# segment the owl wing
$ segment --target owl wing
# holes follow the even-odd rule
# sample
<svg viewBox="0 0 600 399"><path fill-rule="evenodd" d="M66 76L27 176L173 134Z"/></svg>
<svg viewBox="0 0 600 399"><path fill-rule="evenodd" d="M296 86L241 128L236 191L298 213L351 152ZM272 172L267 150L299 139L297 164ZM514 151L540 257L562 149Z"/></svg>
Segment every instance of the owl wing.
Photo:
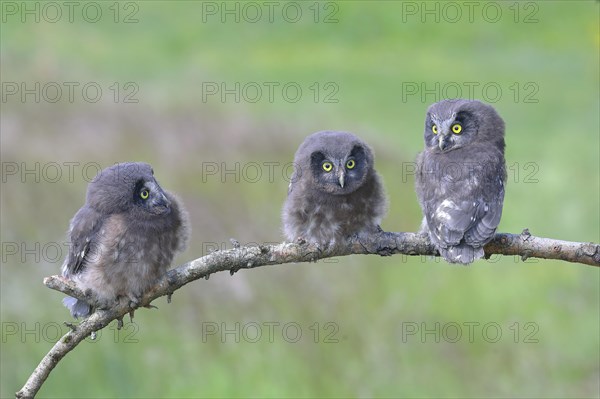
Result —
<svg viewBox="0 0 600 399"><path fill-rule="evenodd" d="M70 243L69 252L62 269L63 276L68 277L82 272L87 262L92 255L96 243L98 234L104 221L102 215L88 206L83 206L76 214L71 222L69 233Z"/></svg>
<svg viewBox="0 0 600 399"><path fill-rule="evenodd" d="M478 211L474 222L470 229L466 231L464 238L466 243L475 247L480 247L486 244L494 235L501 218L504 192L503 189L498 198L492 201L488 202L479 201Z"/></svg>
<svg viewBox="0 0 600 399"><path fill-rule="evenodd" d="M487 243L494 234L499 223L502 211L502 207L503 191L495 201L485 201L482 199L471 201L454 201L447 199L441 202L435 209L435 210L427 215L427 220L434 237L438 239L440 244L445 247L459 245L463 237L466 244L476 247L480 247Z"/></svg>

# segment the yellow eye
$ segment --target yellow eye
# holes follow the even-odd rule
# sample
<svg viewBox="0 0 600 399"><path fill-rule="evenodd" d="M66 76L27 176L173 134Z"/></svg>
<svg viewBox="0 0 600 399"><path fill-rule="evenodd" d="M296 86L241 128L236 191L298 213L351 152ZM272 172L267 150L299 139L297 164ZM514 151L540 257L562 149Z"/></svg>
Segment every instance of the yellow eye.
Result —
<svg viewBox="0 0 600 399"><path fill-rule="evenodd" d="M438 127L434 124L432 127L432 131L434 134L438 134Z"/></svg>
<svg viewBox="0 0 600 399"><path fill-rule="evenodd" d="M352 159L350 160L348 160L346 164L346 168L348 169L352 169L354 168L356 164L354 160Z"/></svg>
<svg viewBox="0 0 600 399"><path fill-rule="evenodd" d="M458 134L460 134L462 130L462 126L459 124L454 124L451 129L452 129L453 133Z"/></svg>
<svg viewBox="0 0 600 399"><path fill-rule="evenodd" d="M333 168L333 164L330 162L324 162L322 165L323 170L327 172L330 172Z"/></svg>
<svg viewBox="0 0 600 399"><path fill-rule="evenodd" d="M148 199L149 195L149 190L147 189L143 189L140 193L140 197L145 200Z"/></svg>

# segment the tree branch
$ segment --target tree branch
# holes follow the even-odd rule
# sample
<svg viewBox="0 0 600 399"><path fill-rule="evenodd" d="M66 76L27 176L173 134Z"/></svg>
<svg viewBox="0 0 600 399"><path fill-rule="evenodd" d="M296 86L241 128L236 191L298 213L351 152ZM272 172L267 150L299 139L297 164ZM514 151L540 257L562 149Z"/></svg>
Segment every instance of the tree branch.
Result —
<svg viewBox="0 0 600 399"><path fill-rule="evenodd" d="M231 274L241 269L250 269L255 267L296 262L309 262L325 258L355 254L372 254L387 255L400 254L409 255L440 256L427 237L414 233L400 233L380 232L367 237L354 237L334 247L322 248L312 244L285 243L273 245L248 246L214 252L170 270L158 284L145 294L139 306L147 306L156 298L171 294L186 284L203 277L207 279L212 273L229 270ZM521 235L499 233L484 247L487 258L494 254L507 255L519 255L522 259L533 258L554 259L600 267L600 244L571 242L531 236L526 228ZM16 398L27 398L34 397L58 362L88 336L101 329L114 320L121 320L131 309L126 306L110 309L96 309L94 313L77 325L69 325L72 329L63 336L43 358L20 391L16 393ZM47 287L64 293L70 296L98 305L91 294L80 290L74 283L59 276L52 276L44 279L44 283Z"/></svg>

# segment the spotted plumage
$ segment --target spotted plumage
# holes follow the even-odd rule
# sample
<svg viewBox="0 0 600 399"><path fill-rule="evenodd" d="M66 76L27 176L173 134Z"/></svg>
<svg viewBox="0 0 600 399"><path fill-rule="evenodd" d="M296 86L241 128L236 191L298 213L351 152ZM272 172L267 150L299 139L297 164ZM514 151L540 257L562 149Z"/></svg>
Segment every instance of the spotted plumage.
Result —
<svg viewBox="0 0 600 399"><path fill-rule="evenodd" d="M346 132L332 131L321 131L308 136L298 149L294 159L294 172L289 186L288 193L282 212L284 233L288 240L294 241L299 239L318 244L331 245L352 235L377 231L380 222L386 211L386 200L380 178L374 168L374 159L372 151L366 143L354 135Z"/></svg>
<svg viewBox="0 0 600 399"><path fill-rule="evenodd" d="M458 99L441 101L430 106L426 115L424 136L425 148L417 158L416 192L424 215L422 231L428 235L444 259L452 263L468 264L484 256L483 246L493 238L501 217L505 190L506 174L504 154L504 123L492 106L476 101Z"/></svg>
<svg viewBox="0 0 600 399"><path fill-rule="evenodd" d="M88 186L86 203L73 217L69 227L70 250L61 269L64 277L74 280L81 289L90 290L101 303L112 304L118 301L136 304L147 289L156 283L169 267L175 254L185 248L189 234L187 214L176 197L162 189L154 177L150 165L143 163L123 163L104 169ZM88 303L68 296L63 301L74 317L87 317L92 310Z"/></svg>

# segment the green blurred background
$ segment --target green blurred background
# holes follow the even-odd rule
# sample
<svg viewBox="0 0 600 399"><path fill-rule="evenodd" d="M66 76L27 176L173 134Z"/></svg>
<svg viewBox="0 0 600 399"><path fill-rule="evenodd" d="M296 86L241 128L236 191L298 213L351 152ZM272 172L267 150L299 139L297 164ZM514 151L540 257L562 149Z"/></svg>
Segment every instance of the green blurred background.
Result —
<svg viewBox="0 0 600 399"><path fill-rule="evenodd" d="M74 2L71 15L66 4L2 2L1 48L2 100L1 306L2 330L0 395L9 398L19 389L62 331L69 315L60 302L63 296L42 286L42 277L58 273L65 254L65 233L70 218L83 203L87 184L98 169L124 160L151 162L160 185L179 194L190 212L193 234L188 250L176 258L176 265L205 254L209 248L230 248L229 237L245 243L281 242L280 209L287 190L288 163L306 134L325 129L354 131L372 145L391 203L382 228L391 231L416 231L421 220L411 170L416 155L421 149L426 106L447 96L473 97L492 103L505 120L509 177L500 231L518 233L526 227L535 235L574 241L600 241L599 114L599 2L591 1L465 3L365 1L331 2ZM84 342L57 366L40 392L40 397L594 397L600 396L600 277L597 268L561 262L498 257L463 268L426 258L351 256L310 264L292 264L211 276L177 291L170 306L163 297L155 302L159 309L137 311L135 321L119 333L111 324L95 342Z"/></svg>

